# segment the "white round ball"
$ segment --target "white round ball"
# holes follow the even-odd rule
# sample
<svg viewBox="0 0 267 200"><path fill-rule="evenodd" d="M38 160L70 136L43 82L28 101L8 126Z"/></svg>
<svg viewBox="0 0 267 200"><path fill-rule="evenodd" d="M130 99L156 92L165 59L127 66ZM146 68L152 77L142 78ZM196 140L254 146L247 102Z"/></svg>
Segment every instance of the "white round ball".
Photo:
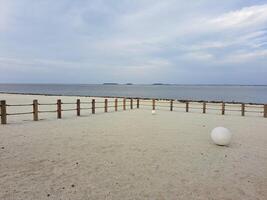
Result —
<svg viewBox="0 0 267 200"><path fill-rule="evenodd" d="M156 113L156 111L154 110L152 110L152 115L155 115Z"/></svg>
<svg viewBox="0 0 267 200"><path fill-rule="evenodd" d="M213 129L211 133L211 137L214 143L218 145L229 145L232 137L232 133L226 128L222 127L217 127Z"/></svg>

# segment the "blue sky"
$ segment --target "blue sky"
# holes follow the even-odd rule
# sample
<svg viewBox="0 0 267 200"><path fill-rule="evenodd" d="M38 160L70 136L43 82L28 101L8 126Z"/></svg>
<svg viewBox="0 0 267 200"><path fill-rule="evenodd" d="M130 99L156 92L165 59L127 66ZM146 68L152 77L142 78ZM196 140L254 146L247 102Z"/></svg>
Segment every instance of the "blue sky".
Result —
<svg viewBox="0 0 267 200"><path fill-rule="evenodd" d="M164 0L74 0L0 0L0 82L33 83L91 83L114 82L152 83L156 82L186 84L267 84L267 1L229 0L220 1L208 0Z"/></svg>

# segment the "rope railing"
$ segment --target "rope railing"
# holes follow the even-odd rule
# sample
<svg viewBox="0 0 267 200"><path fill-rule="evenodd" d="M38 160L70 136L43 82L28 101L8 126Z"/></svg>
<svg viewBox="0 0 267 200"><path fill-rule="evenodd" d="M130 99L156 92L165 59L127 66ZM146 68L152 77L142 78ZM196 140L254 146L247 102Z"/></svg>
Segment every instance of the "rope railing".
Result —
<svg viewBox="0 0 267 200"><path fill-rule="evenodd" d="M246 105L247 108L256 108L261 109L265 106L256 106Z"/></svg>
<svg viewBox="0 0 267 200"><path fill-rule="evenodd" d="M73 103L67 102L68 103L62 102L62 105L66 104L67 105L75 105L77 103Z"/></svg>
<svg viewBox="0 0 267 200"><path fill-rule="evenodd" d="M152 106L152 110L163 108L170 108L170 111L174 111L178 109L180 111L184 109L187 113L191 110L202 110L202 114L207 112L207 110L214 111L220 111L222 115L228 114L230 112L240 112L241 116L245 116L245 113L259 113L259 114L263 113L263 116L267 118L267 105L261 104L251 104L224 102L213 102L197 101L175 100L165 100L165 101L153 99L148 100L149 99L145 99L140 105L144 107L150 107ZM254 110L253 111L250 109L254 108ZM152 104L148 102L152 101Z"/></svg>
<svg viewBox="0 0 267 200"><path fill-rule="evenodd" d="M7 104L6 101L1 101L0 108L1 125L2 124L7 124L7 116L26 115L32 114L33 116L33 120L38 122L39 118L39 114L48 113L57 113L57 118L60 119L62 118L62 112L76 111L77 116L80 116L81 112L81 110L91 110L91 113L94 114L96 113L96 109L104 109L101 111L108 112L108 108L112 108L111 110L119 111L118 110L118 108L125 110L128 108L133 109L135 106L133 106L134 101L133 99L129 99L123 98L122 102L120 101L116 98L113 100L105 99L105 101L99 101L99 102L94 99L93 98L91 102L86 101L82 102L78 98L76 102L63 102L59 98L56 103L38 103L38 100L33 100L33 104ZM12 107L17 107L19 106L31 106L33 110L30 112L23 112L11 113L7 112L7 108ZM42 106L56 106L56 110L52 110L40 109L39 111L39 108L45 108ZM76 105L76 107L74 108L64 108L63 109L64 105ZM136 107L139 108L139 100L136 101ZM91 107L83 107L80 105L91 105Z"/></svg>
<svg viewBox="0 0 267 200"><path fill-rule="evenodd" d="M33 114L33 112L24 112L20 113L9 113L5 114L8 116L17 115L22 115Z"/></svg>
<svg viewBox="0 0 267 200"><path fill-rule="evenodd" d="M73 111L78 109L63 109L60 111Z"/></svg>
<svg viewBox="0 0 267 200"><path fill-rule="evenodd" d="M163 100L134 98L122 98L122 100L118 100L118 98L113 99L104 99L104 101L99 101L99 102L94 99L90 101L81 101L78 98L76 102L63 102L59 98L56 103L38 103L38 100L33 100L33 104L7 104L6 101L1 101L0 110L1 124L7 124L7 116L26 115L32 114L34 122L39 120L39 114L48 113L57 113L57 118L60 119L62 118L62 112L76 111L77 116L80 116L82 110L90 110L92 114L96 114L96 109L103 109L102 112L108 112L109 108L113 111L118 111L118 107L123 110L137 108L138 110L141 106L146 107L150 107L154 110L162 108L169 108L170 111L181 111L181 109L186 112L190 112L190 110L202 110L202 113L206 113L208 110L213 111L220 111L223 116L228 112L240 112L241 116L245 116L245 113L254 113L263 114L263 117L267 118L267 104L255 104L257 105L240 103L241 104L231 104L228 102L214 102L216 103L208 102L189 101L181 100ZM11 107L26 107L31 106L33 110L30 112L26 112L10 113L6 110ZM56 110L38 110L43 106L56 106ZM64 105L76 105L76 108L64 108L63 109ZM83 107L80 105L91 105L91 107Z"/></svg>
<svg viewBox="0 0 267 200"><path fill-rule="evenodd" d="M16 107L22 107L31 106L34 104L14 104L16 105L12 104L14 105L10 104L6 104L7 107L11 107L9 106Z"/></svg>
<svg viewBox="0 0 267 200"><path fill-rule="evenodd" d="M38 105L43 106L56 105L58 104L56 103L38 103Z"/></svg>
<svg viewBox="0 0 267 200"><path fill-rule="evenodd" d="M80 104L92 104L92 102L80 102Z"/></svg>
<svg viewBox="0 0 267 200"><path fill-rule="evenodd" d="M245 112L256 113L265 113L262 111L247 111Z"/></svg>
<svg viewBox="0 0 267 200"><path fill-rule="evenodd" d="M38 113L50 113L57 112L57 110L49 111L51 110L47 111L45 110L43 111L38 111Z"/></svg>
<svg viewBox="0 0 267 200"><path fill-rule="evenodd" d="M204 108L194 107L190 107L190 109L196 110L201 109L202 110Z"/></svg>

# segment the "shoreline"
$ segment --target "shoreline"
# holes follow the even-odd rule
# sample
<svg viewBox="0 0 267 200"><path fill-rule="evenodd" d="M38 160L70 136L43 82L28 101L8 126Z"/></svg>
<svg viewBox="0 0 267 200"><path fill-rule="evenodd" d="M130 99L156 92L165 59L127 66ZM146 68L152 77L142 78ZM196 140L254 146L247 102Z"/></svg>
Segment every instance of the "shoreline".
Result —
<svg viewBox="0 0 267 200"><path fill-rule="evenodd" d="M34 93L26 93L8 92L0 92L0 94L5 94L24 95L31 95L50 96L56 96L77 97L88 97L93 98L91 97L104 98L122 98L131 99L131 98L135 99L152 100L152 99L166 101L171 101L171 100L180 102L182 103L189 102L204 103L202 102L211 103L217 103L236 104L240 104L257 105L263 105L267 104L267 102L265 103L257 103L249 102L231 101L225 101L207 100L193 100L187 99L189 100L181 99L175 99L163 98L159 98L139 97L121 96L104 96L92 95L94 96L86 95L75 95L57 94L52 94Z"/></svg>

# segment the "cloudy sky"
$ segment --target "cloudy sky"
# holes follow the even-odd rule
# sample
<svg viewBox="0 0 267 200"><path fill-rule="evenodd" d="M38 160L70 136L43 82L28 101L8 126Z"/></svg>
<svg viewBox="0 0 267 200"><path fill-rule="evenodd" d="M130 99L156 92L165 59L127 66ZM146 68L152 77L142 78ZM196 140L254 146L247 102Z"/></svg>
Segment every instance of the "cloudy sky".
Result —
<svg viewBox="0 0 267 200"><path fill-rule="evenodd" d="M151 83L155 82L189 84L267 84L267 0L226 0L222 1L204 0L87 0L0 0L0 82L33 83L91 83L116 82Z"/></svg>

